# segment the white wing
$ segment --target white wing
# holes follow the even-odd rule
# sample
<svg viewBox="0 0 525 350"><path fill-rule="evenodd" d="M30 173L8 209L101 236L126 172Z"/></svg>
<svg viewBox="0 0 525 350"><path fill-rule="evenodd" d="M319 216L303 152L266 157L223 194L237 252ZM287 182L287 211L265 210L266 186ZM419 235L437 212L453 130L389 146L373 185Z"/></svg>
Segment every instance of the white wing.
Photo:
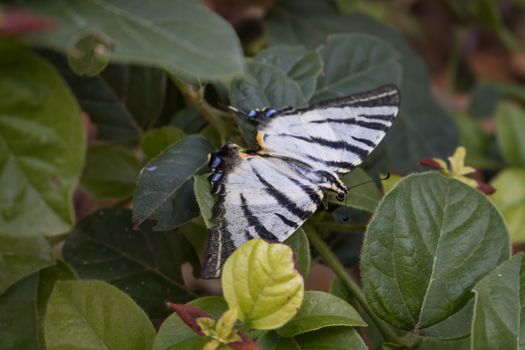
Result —
<svg viewBox="0 0 525 350"><path fill-rule="evenodd" d="M208 256L203 273L203 278L214 278L219 276L221 267L224 261L233 250L252 238L258 238L281 242L287 238L310 216L314 213L321 202L324 195L319 183L312 182L319 178L307 165L294 161L256 154L250 154L239 151L238 146L230 143L222 147L218 153L222 159L223 178L214 185L222 188L214 208L215 227L210 231L208 241Z"/></svg>
<svg viewBox="0 0 525 350"><path fill-rule="evenodd" d="M269 154L276 154L302 160L309 163L316 163L341 175L347 173L362 162L375 148L383 138L390 127L398 112L400 100L399 90L394 85L388 85L375 90L363 93L321 102L308 108L300 109L287 109L279 111L274 117L265 118L258 128L257 141L262 152Z"/></svg>

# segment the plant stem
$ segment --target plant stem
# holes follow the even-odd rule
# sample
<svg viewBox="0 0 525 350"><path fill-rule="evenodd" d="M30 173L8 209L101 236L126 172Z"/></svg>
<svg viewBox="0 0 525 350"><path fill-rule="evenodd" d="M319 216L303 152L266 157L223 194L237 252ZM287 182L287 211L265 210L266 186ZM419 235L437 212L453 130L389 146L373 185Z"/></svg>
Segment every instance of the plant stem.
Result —
<svg viewBox="0 0 525 350"><path fill-rule="evenodd" d="M208 122L211 125L216 129L220 136L222 144L224 143L228 135L227 120L232 119L231 114L215 108L206 101L204 97L204 87L196 88L190 84L183 81L173 75L169 75L171 79L183 95L188 106L193 106Z"/></svg>
<svg viewBox="0 0 525 350"><path fill-rule="evenodd" d="M361 233L365 231L366 227L365 225L357 224L344 224L333 222L320 222L320 224L324 228L331 231L336 231L344 233Z"/></svg>
<svg viewBox="0 0 525 350"><path fill-rule="evenodd" d="M376 326L381 333L385 341L395 343L401 345L413 345L407 343L404 339L400 337L390 328L372 311L365 298L363 292L328 246L319 235L314 228L308 225L304 225L303 228L307 235L311 243L322 257L326 263L343 282L350 293L355 297L358 302L374 322Z"/></svg>

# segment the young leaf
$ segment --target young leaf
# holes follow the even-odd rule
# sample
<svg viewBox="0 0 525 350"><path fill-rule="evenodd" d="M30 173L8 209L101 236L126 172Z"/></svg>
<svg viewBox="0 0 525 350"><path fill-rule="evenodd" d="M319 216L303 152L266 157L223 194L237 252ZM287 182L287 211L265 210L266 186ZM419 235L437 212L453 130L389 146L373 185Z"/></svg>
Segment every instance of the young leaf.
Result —
<svg viewBox="0 0 525 350"><path fill-rule="evenodd" d="M502 213L510 233L512 242L520 243L525 242L525 169L512 168L502 170L492 181L491 184L497 190L490 198L494 204Z"/></svg>
<svg viewBox="0 0 525 350"><path fill-rule="evenodd" d="M54 264L49 245L43 237L14 237L0 234L0 295L4 293L8 288L21 279L28 276L41 269Z"/></svg>
<svg viewBox="0 0 525 350"><path fill-rule="evenodd" d="M194 175L194 191L196 199L200 209L201 216L207 228L211 228L212 224L211 220L212 216L212 208L214 204L214 199L210 191L210 185L208 179L207 181L208 174L201 175Z"/></svg>
<svg viewBox="0 0 525 350"><path fill-rule="evenodd" d="M208 340L206 337L200 336L184 322L181 319L178 315L174 313L165 320L161 326L155 339L153 350L182 350L189 349L200 350ZM222 297L204 297L192 301L186 305L197 307L207 313L216 319L228 309L227 305Z"/></svg>
<svg viewBox="0 0 525 350"><path fill-rule="evenodd" d="M55 234L65 232L73 222L72 192L78 181L83 164L85 141L78 105L66 85L57 73L48 63L31 52L15 48L6 48L5 44L0 50L0 125L2 131L0 135L0 194L0 231L20 235L43 234Z"/></svg>
<svg viewBox="0 0 525 350"><path fill-rule="evenodd" d="M423 335L426 328L452 317L471 299L471 289L477 281L509 256L509 238L502 217L486 197L478 191L454 179L447 178L437 173L425 173L406 177L385 196L368 227L364 243L361 263L365 295L373 310L388 323L405 330L416 330Z"/></svg>
<svg viewBox="0 0 525 350"><path fill-rule="evenodd" d="M133 208L133 222L138 226L148 218L157 220L155 230L168 230L181 225L193 217L193 207L187 205L193 202L193 193L192 176L207 164L208 155L213 149L203 137L190 135L169 148L148 163L143 169L139 178L134 197Z"/></svg>
<svg viewBox="0 0 525 350"><path fill-rule="evenodd" d="M516 105L511 103L503 103L498 106L496 124L497 140L504 158L507 163L512 166L525 166L525 135L520 131L525 130L525 111Z"/></svg>
<svg viewBox="0 0 525 350"><path fill-rule="evenodd" d="M69 65L74 72L79 75L94 76L98 75L107 65L109 60L108 59L107 54L112 48L112 42L108 37L95 31L88 30L80 34L68 54L68 61Z"/></svg>
<svg viewBox="0 0 525 350"><path fill-rule="evenodd" d="M499 349L517 349L522 347L522 343L525 336L525 330L522 325L524 316L522 306L525 302L525 293L523 286L525 279L525 265L524 256L522 252L502 264L475 285L474 290L476 297L474 317L472 326L471 345L472 349L480 350Z"/></svg>
<svg viewBox="0 0 525 350"><path fill-rule="evenodd" d="M162 317L166 315L165 300L169 298L176 302L187 302L193 295L184 285L180 266L187 261L198 266L198 258L189 244L182 235L171 232L154 232L149 223L144 224L139 231L132 231L131 212L126 209L108 208L96 212L79 223L70 234L66 240L63 251L63 256L76 270L81 278L90 279L100 279L115 285L124 291L137 301L151 317Z"/></svg>
<svg viewBox="0 0 525 350"><path fill-rule="evenodd" d="M277 330L278 334L286 337L290 337L327 327L336 326L359 326L363 327L367 325L353 307L345 301L331 294L317 291L308 291L304 293L303 303L294 318Z"/></svg>
<svg viewBox="0 0 525 350"><path fill-rule="evenodd" d="M132 196L141 167L140 162L131 152L124 148L111 145L97 145L89 148L83 174L82 173L81 184L89 193L98 198L128 198Z"/></svg>
<svg viewBox="0 0 525 350"><path fill-rule="evenodd" d="M230 78L241 71L243 67L243 59L239 41L232 27L219 16L208 10L201 3L182 0L164 0L137 3L124 1L114 2L103 2L95 0L70 0L67 7L63 7L60 0L38 1L25 0L16 2L18 6L24 6L35 12L56 19L61 24L55 32L36 35L31 38L35 44L67 52L80 39L79 34L90 28L95 28L100 34L105 36L111 43L106 55L111 61L128 63L149 65L167 69L184 77L208 80ZM166 13L174 14L166 19ZM74 20L70 15L75 14ZM187 19L199 19L190 21Z"/></svg>
<svg viewBox="0 0 525 350"><path fill-rule="evenodd" d="M345 205L348 201L348 206L368 211L368 212L373 213L378 205L381 195L377 186L375 183L371 182L367 184L362 184L372 180L364 170L360 168L354 168L349 174L345 175L342 179L345 184L349 189L352 186L359 185L361 186L354 188L349 191L347 200L341 201L332 196L329 197L329 202L339 205Z"/></svg>
<svg viewBox="0 0 525 350"><path fill-rule="evenodd" d="M66 349L77 350L89 348L94 349L121 349L138 350L151 349L155 334L153 327L146 315L127 295L111 285L98 281L73 281L69 282L57 282L49 300L45 321L45 338L47 349L52 350Z"/></svg>
<svg viewBox="0 0 525 350"><path fill-rule="evenodd" d="M249 241L235 251L227 260L223 268L222 277L222 284L224 296L230 308L237 308L239 313L238 317L247 327L255 329L273 329L278 328L284 324L296 314L303 299L304 281L295 266L292 250L288 246L281 244L270 244L260 239L254 239Z"/></svg>

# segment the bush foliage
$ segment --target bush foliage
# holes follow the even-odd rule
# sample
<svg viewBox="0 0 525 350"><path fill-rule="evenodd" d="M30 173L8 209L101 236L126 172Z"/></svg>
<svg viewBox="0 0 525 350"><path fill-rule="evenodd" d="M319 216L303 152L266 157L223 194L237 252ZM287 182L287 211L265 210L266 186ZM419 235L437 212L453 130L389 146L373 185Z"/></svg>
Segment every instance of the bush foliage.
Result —
<svg viewBox="0 0 525 350"><path fill-rule="evenodd" d="M519 347L523 334L520 305L525 302L521 281L525 279L522 254L511 255L511 244L525 242L525 90L515 83L471 82L469 110L453 115L436 102L425 63L403 34L387 24L395 5L350 1L248 1L266 11L253 32L237 28L243 43L229 22L196 1L8 0L0 10L0 348L5 349L296 349L507 349ZM222 108L229 103L243 111L266 107L306 106L320 100L369 90L391 82L401 88L402 102L399 116L385 139L364 164L343 178L347 187L375 179L390 171L394 175L378 187L374 182L352 189L346 202L329 199L326 210L319 210L282 245L253 240L236 251L225 265L220 294L216 284L198 280L214 200L206 179L208 154L229 139L248 148L255 147L255 123ZM477 0L461 5L453 1L441 1L464 27L481 26L491 31L510 50L517 50L518 41L505 25L496 2ZM313 259L330 267L336 275L329 291L303 290ZM448 77L459 88L463 66L455 59ZM361 279L357 283L347 269L360 258ZM481 126L480 119L496 116L492 134ZM489 188L484 179L498 191L490 197L478 191ZM422 172L420 162L440 170Z"/></svg>

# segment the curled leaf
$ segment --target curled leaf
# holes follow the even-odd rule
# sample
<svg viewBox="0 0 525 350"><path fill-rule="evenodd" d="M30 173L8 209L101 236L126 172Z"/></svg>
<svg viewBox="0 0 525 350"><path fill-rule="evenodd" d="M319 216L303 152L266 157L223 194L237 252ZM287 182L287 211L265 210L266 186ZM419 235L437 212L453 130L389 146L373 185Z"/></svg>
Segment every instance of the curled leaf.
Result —
<svg viewBox="0 0 525 350"><path fill-rule="evenodd" d="M177 313L177 314L181 319L183 321L199 335L205 335L200 325L203 324L202 318L207 318L213 320L209 314L201 310L200 308L188 305L171 303L167 302L169 303L166 304L168 308ZM200 320L200 322L197 321Z"/></svg>

